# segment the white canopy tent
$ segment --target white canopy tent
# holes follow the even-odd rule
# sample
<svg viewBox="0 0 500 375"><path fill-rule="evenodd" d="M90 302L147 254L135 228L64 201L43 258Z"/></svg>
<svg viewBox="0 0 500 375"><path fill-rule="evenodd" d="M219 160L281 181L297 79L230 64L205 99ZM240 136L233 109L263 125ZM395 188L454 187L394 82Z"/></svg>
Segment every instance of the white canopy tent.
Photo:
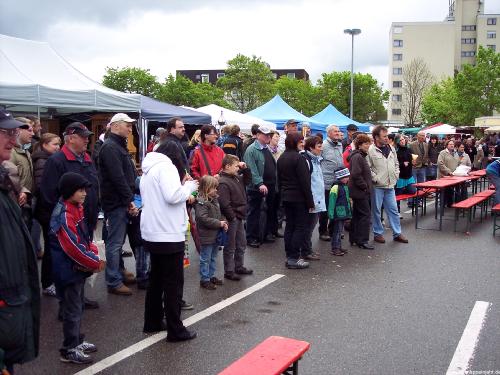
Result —
<svg viewBox="0 0 500 375"><path fill-rule="evenodd" d="M92 80L76 69L55 51L48 43L16 38L0 34L0 104L5 105L10 111L33 111L34 106L39 113L54 111L61 113L72 113L96 110L105 111L140 112L141 100L140 95L123 93L106 87Z"/></svg>
<svg viewBox="0 0 500 375"><path fill-rule="evenodd" d="M212 124L217 124L222 112L226 124L235 124L239 126L243 132L250 132L251 127L253 124L264 125L272 129L276 129L276 124L261 119L256 117L240 113L214 104L211 104L206 106L200 107L195 110L205 113L211 116L212 120Z"/></svg>
<svg viewBox="0 0 500 375"><path fill-rule="evenodd" d="M443 124L427 129L423 130L426 135L439 135L456 134L456 129L454 126L447 124Z"/></svg>

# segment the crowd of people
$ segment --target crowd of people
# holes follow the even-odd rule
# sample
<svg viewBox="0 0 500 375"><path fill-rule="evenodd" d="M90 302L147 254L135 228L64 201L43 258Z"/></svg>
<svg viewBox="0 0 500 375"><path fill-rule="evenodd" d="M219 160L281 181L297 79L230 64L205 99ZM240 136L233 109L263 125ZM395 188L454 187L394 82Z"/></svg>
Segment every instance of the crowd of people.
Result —
<svg viewBox="0 0 500 375"><path fill-rule="evenodd" d="M500 203L500 162L495 158L500 152L500 140L494 135L475 142L471 137L461 142L451 137L441 139L419 132L414 141L401 134L389 134L385 126L375 126L370 134L361 133L354 124L348 125L346 137L334 123L327 127L325 140L322 133L312 134L308 125L299 130L299 121L292 119L284 123L284 135L263 126L254 125L248 138L242 137L238 125L225 126L221 135L213 125L202 125L189 141L182 118L171 118L164 128L159 128L140 167L131 158L126 145L135 120L122 113L115 114L96 143L91 156L88 152L89 138L93 134L83 123L73 122L64 129L62 148L59 135L42 132L38 118L14 118L6 110L0 112L0 370L13 374L13 364L27 362L37 356L40 314L40 294L57 297L64 339L60 349L61 361L82 364L91 363L90 353L97 351L97 346L85 340L80 328L84 308L98 308L98 303L85 298L85 280L94 273L104 271L108 293L120 296L133 295L131 284L146 290L143 331L147 333L167 330L167 342L192 340L197 334L183 325L180 312L194 307L183 299L184 267L189 256L189 234L199 254L200 288L212 290L254 273L245 264L246 246L255 248L284 239L285 266L290 269L304 269L322 258L313 245L312 236L317 227L319 240L329 242L332 256L343 256L349 252L342 240L347 233L350 245L365 250L375 250L369 232L375 243L385 244L384 212L395 242L407 244L408 240L402 233L398 194L415 194L415 183L451 175L459 165L486 170L491 182L496 188L496 203ZM127 237L135 258L135 273L124 268L123 249ZM101 210L103 214L102 236L105 246L105 258L93 243ZM217 271L217 258L222 248L224 270ZM447 196L449 203L462 198L451 190ZM41 258L41 282L38 276L37 257ZM410 198L407 205L419 204Z"/></svg>

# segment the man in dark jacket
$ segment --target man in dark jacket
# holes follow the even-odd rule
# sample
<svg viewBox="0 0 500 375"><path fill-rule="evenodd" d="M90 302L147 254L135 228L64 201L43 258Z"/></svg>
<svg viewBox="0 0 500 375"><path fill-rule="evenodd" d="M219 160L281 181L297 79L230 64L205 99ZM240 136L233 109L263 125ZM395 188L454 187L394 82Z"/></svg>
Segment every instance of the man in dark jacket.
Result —
<svg viewBox="0 0 500 375"><path fill-rule="evenodd" d="M44 238L48 238L50 219L52 212L58 201L60 194L58 187L59 180L66 172L73 172L84 176L92 185L87 190L87 195L84 205L84 213L86 224L92 234L97 225L98 215L99 184L96 170L94 164L86 151L89 140L89 136L93 134L87 128L83 123L75 122L67 126L64 133L64 145L61 150L55 153L47 159L44 168L39 189L38 199L35 211L35 215L42 227ZM85 308L97 308L99 303L85 299ZM52 263L50 258L45 263ZM45 256L50 257L50 252Z"/></svg>
<svg viewBox="0 0 500 375"><path fill-rule="evenodd" d="M181 118L173 117L167 122L166 131L162 136L164 138L159 142L163 147L164 153L171 159L178 170L188 174L190 174L190 167L182 141L185 136L185 127Z"/></svg>
<svg viewBox="0 0 500 375"><path fill-rule="evenodd" d="M12 373L14 363L23 363L34 359L38 354L40 314L40 293L38 277L38 271L34 249L31 242L29 233L22 219L20 209L17 203L18 193L14 191L14 187L6 171L1 165L5 160L9 160L12 149L16 144L16 138L23 123L14 120L11 114L2 110L0 114L0 373L6 369Z"/></svg>
<svg viewBox="0 0 500 375"><path fill-rule="evenodd" d="M132 127L135 120L122 113L118 113L113 116L110 122L110 133L101 147L99 154L99 177L102 208L104 212L107 235L105 239L106 257L107 262L105 276L109 292L118 295L132 295L131 290L124 284L131 284L135 282L133 274L124 269L122 254L122 248L126 236L128 216L136 216L140 213L133 202L134 198L135 180L137 176L135 166L128 152L127 145L127 140L132 131Z"/></svg>

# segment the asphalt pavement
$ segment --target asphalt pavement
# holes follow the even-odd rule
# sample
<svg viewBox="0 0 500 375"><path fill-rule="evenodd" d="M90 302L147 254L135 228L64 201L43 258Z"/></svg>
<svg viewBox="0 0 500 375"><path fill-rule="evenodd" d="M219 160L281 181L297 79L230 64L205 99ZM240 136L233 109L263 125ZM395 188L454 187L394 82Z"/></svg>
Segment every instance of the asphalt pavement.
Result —
<svg viewBox="0 0 500 375"><path fill-rule="evenodd" d="M386 231L387 244L376 244L376 250L368 251L349 246L347 239L342 243L350 252L341 258L329 254L329 243L320 241L314 233L314 248L321 253L321 260L312 262L308 270L287 270L284 266L284 247L282 238L256 249L247 248L246 264L256 272L239 282L228 281L215 291L200 289L196 253L192 251L192 264L185 272L184 298L195 305L195 310L183 312L183 319L191 316L275 274L286 275L253 293L190 326L199 333L197 339L183 343L167 343L163 340L122 359L99 374L216 374L270 335L284 336L311 342L311 347L299 364L300 374L446 374L476 300L492 303L469 368L473 371L500 371L500 236L492 237L492 220L473 224L470 237L460 232L454 233L452 220L444 220L443 231L415 230L411 214L404 214L403 231L411 243L403 244L392 242L390 230ZM103 274L99 274L94 287L86 286L87 296L100 302L100 309L84 311L82 328L87 340L97 345L100 350L92 356L98 362L149 337L142 333L145 291L134 289L134 295L129 297L110 295L106 292ZM62 328L56 317L58 301L54 298L43 296L40 355L35 361L16 367L16 374L74 374L86 367L60 363L58 350L62 341ZM431 206L422 223L428 227L437 226L433 214ZM222 258L219 254L218 277L223 275ZM125 258L128 268L133 269L133 258ZM452 211L447 210L447 216L451 219Z"/></svg>

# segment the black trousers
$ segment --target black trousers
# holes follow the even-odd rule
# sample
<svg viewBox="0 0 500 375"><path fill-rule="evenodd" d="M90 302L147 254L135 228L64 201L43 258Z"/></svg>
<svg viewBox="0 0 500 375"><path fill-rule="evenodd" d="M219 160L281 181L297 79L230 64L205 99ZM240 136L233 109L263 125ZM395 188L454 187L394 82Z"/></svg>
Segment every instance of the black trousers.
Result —
<svg viewBox="0 0 500 375"><path fill-rule="evenodd" d="M144 331L159 331L163 317L166 318L168 334L175 337L183 334L186 330L181 320L181 302L183 293L184 277L183 263L184 253L184 242L182 242L182 251L171 254L164 254L156 252L157 248L152 248L155 243L144 241L145 250L150 251L151 268L145 302Z"/></svg>
<svg viewBox="0 0 500 375"><path fill-rule="evenodd" d="M49 243L49 226L46 224L41 224L44 243L44 251L42 260L41 271L41 283L43 290L53 284L52 269L52 264L51 249Z"/></svg>
<svg viewBox="0 0 500 375"><path fill-rule="evenodd" d="M298 260L300 256L300 251L305 241L307 228L309 222L308 217L309 213L307 208L305 202L283 202L286 216L286 224L284 234L284 241L287 260Z"/></svg>
<svg viewBox="0 0 500 375"><path fill-rule="evenodd" d="M320 235L328 234L330 237L333 231L333 222L330 222L328 217L329 199L330 192L329 190L325 190L325 195L326 211L322 212L320 212L319 217L319 226L318 230Z"/></svg>
<svg viewBox="0 0 500 375"><path fill-rule="evenodd" d="M349 237L350 243L365 244L369 241L370 230L371 224L371 209L370 196L368 195L361 199L353 199L353 210L350 228Z"/></svg>
<svg viewBox="0 0 500 375"><path fill-rule="evenodd" d="M276 234L278 225L277 218L277 214L275 207L276 194L274 190L269 189L268 195L264 196L257 190L248 190L247 193L248 200L247 211L246 236L248 241L256 240L262 242L267 234ZM264 204L265 206L265 216L266 218L265 223L261 215Z"/></svg>

